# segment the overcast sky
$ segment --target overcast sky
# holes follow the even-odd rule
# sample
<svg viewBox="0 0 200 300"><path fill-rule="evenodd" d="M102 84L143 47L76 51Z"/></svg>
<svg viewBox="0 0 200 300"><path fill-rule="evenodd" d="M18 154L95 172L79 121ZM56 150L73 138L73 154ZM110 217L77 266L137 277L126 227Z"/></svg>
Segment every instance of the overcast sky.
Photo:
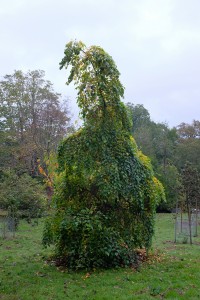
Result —
<svg viewBox="0 0 200 300"><path fill-rule="evenodd" d="M194 118L200 120L200 0L55 0L0 0L0 76L2 77L6 74L12 74L14 70L21 70L25 71L40 69L46 71L46 78L52 82L56 91L71 99L71 109L75 116L77 115L76 96L73 86L65 86L67 75L66 70L59 71L59 63L63 56L65 44L73 39L82 40L87 46L96 45L100 46L112 56L116 63L121 74L121 81L125 88L125 102L131 102L135 104L143 104L149 111L152 119L157 122L167 122L170 127L178 125L182 122L191 123Z"/></svg>

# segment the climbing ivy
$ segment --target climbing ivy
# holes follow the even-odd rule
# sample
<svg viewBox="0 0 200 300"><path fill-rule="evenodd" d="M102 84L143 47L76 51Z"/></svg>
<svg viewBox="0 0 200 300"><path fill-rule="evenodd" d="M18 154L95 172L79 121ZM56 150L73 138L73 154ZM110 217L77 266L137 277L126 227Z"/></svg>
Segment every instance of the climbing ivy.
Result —
<svg viewBox="0 0 200 300"><path fill-rule="evenodd" d="M119 79L119 72L112 58L102 48L95 46L87 48L82 42L72 41L66 45L64 56L60 64L60 68L71 68L67 83L74 82L78 93L77 100L84 123L82 129L68 137L61 142L58 152L58 174L55 180L55 188L53 214L46 223L44 238L44 244L48 245L54 243L57 257L70 268L110 267L134 264L136 258L134 250L139 247L144 247L148 250L151 245L151 241L154 230L154 219L156 206L164 196L163 188L159 181L154 177L150 160L139 151L135 142L131 135L131 125L124 105L121 101L125 90Z"/></svg>

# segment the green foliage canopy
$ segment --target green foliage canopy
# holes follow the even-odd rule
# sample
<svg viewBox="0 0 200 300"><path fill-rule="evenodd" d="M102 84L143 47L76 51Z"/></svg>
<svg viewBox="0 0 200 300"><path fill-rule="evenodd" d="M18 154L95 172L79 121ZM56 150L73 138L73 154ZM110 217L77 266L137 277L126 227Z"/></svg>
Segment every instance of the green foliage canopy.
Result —
<svg viewBox="0 0 200 300"><path fill-rule="evenodd" d="M95 46L88 48L81 42L74 41L67 44L65 50L65 55L60 64L60 68L71 66L67 84L74 81L78 92L77 100L84 122L83 128L62 141L59 148L58 155L59 170L55 181L54 214L47 222L44 237L44 244L55 243L57 256L62 257L68 266L74 268L102 266L106 267L131 264L134 260L134 249L138 247L150 247L153 233L155 209L161 198L165 198L162 186L154 176L149 159L138 150L136 144L131 136L131 128L126 109L121 100L123 96L124 89L119 79L119 72L112 58L102 48Z"/></svg>

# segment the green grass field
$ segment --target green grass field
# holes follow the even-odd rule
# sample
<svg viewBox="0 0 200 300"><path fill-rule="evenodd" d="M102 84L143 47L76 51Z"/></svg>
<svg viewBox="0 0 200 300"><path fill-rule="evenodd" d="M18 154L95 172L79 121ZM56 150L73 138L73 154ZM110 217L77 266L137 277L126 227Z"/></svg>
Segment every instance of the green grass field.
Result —
<svg viewBox="0 0 200 300"><path fill-rule="evenodd" d="M39 300L80 299L84 300L137 299L188 299L186 300L200 299L200 237L194 238L194 245L184 244L174 244L174 223L172 214L158 214L156 222L156 232L153 241L153 246L149 261L142 264L138 271L130 269L98 270L91 273L83 272L68 272L46 263L45 258L50 254L50 250L44 249L41 244L42 229L43 225L41 220L39 226L33 227L25 222L21 224L15 238L6 240L0 239L0 300L30 300L35 299Z"/></svg>

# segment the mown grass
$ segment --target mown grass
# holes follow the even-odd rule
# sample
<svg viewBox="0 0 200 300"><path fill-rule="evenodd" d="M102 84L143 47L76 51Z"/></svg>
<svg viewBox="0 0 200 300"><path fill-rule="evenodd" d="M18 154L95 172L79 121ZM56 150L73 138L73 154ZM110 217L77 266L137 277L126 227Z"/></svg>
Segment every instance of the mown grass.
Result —
<svg viewBox="0 0 200 300"><path fill-rule="evenodd" d="M124 269L104 270L97 270L91 273L83 272L68 272L46 263L46 259L52 250L43 249L41 243L42 227L44 226L40 220L39 226L33 227L24 222L20 226L19 230L14 239L0 240L0 299L5 300L57 300L62 299L103 300L118 299L123 300L136 299L195 299L200 299L200 237L194 238L194 245L184 244L173 244L174 237L173 218L172 214L158 214L156 222L156 231L153 243L152 253L150 253L150 260L142 264L138 271L128 268Z"/></svg>

